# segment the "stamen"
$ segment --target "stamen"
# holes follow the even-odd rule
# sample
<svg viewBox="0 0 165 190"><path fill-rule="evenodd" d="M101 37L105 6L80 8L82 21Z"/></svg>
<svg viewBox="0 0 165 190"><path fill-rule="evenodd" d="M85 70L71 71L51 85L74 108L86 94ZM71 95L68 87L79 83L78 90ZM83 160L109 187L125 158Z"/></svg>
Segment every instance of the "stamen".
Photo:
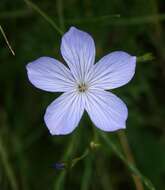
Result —
<svg viewBox="0 0 165 190"><path fill-rule="evenodd" d="M88 88L86 84L84 83L80 84L78 86L78 91L81 92L85 92Z"/></svg>

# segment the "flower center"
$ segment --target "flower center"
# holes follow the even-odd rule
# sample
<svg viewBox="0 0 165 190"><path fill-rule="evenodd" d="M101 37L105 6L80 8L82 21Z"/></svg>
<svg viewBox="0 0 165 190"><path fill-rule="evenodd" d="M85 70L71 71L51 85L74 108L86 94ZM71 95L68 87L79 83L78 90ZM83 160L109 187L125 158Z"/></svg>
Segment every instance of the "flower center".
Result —
<svg viewBox="0 0 165 190"><path fill-rule="evenodd" d="M78 90L79 92L83 92L87 91L88 87L85 83L80 83L82 84L78 84Z"/></svg>

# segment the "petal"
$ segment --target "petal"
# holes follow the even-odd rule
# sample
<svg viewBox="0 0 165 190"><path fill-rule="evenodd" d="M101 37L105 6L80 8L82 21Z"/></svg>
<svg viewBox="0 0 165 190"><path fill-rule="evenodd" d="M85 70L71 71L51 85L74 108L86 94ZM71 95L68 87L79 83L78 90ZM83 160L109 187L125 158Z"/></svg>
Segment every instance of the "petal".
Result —
<svg viewBox="0 0 165 190"><path fill-rule="evenodd" d="M87 79L89 76L89 72L94 63L95 57L95 46L94 41L91 36L87 33L77 29L75 27L71 27L68 32L65 33L62 39L61 48L61 52L64 59L67 63L70 69L74 76L78 81L87 80Z"/></svg>
<svg viewBox="0 0 165 190"><path fill-rule="evenodd" d="M55 92L64 92L73 89L74 83L74 79L71 73L68 68L58 61L52 58L48 57L42 57L30 63L26 66L27 70L28 77L31 83L38 88L46 91Z"/></svg>
<svg viewBox="0 0 165 190"><path fill-rule="evenodd" d="M125 124L128 114L127 108L124 102L112 93L106 91L92 90L86 94L86 106L85 108L94 124L96 125L96 127L104 131L113 131L127 127L126 126L126 124Z"/></svg>
<svg viewBox="0 0 165 190"><path fill-rule="evenodd" d="M84 105L82 99L82 97L77 95L75 92L67 92L63 94L49 105L46 111L44 118L46 124L49 130L52 135L62 135L71 133L77 126L81 118L84 111Z"/></svg>
<svg viewBox="0 0 165 190"><path fill-rule="evenodd" d="M116 51L116 52L111 53L103 57L99 62L95 64L94 71L94 75L92 81L91 79L91 84L94 88L95 87L107 90L108 89L113 89L121 86L124 85L130 81L134 75L135 71L136 63L136 57L134 56L132 56L124 52L120 51Z"/></svg>

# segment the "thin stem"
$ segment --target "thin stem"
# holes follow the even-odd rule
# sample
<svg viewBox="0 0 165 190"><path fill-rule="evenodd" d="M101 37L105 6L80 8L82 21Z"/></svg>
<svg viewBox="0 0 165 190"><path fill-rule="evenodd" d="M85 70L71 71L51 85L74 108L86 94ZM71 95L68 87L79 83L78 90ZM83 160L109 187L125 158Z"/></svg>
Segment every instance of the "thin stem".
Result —
<svg viewBox="0 0 165 190"><path fill-rule="evenodd" d="M106 134L100 132L99 134L110 149L114 150L113 151L125 164L134 175L138 176L145 185L149 190L156 190L152 183L149 179L142 175L140 171L133 165L135 164L130 163L121 152L118 146L113 142L112 141L112 140L108 138Z"/></svg>
<svg viewBox="0 0 165 190"><path fill-rule="evenodd" d="M11 166L8 159L7 153L3 144L2 141L1 136L0 139L0 157L2 161L4 168L6 172L6 174L9 180L11 187L12 190L18 190L18 186L17 185L15 176Z"/></svg>
<svg viewBox="0 0 165 190"><path fill-rule="evenodd" d="M125 25L141 25L151 23L160 22L165 20L165 14L157 14L142 16L126 18L122 17L118 14L114 14L116 15L105 15L97 17L90 17L75 19L70 19L64 18L65 22L69 24L79 24L88 23L92 23L96 24L96 23L100 24L101 23L102 25L102 22L106 24L106 23L112 25L120 25L118 26ZM1 19L16 18L27 16L31 15L31 12L26 10L20 10L16 11L8 11L0 13L0 17ZM36 5L28 0L23 0L34 9L42 16L43 12ZM52 21L48 21L49 23L52 22L54 26L54 20L58 20L56 19L53 20L44 13L44 17L48 17L48 18L44 18L47 20L48 19ZM120 19L115 19L115 18L121 18ZM58 26L55 23L56 27ZM38 9L40 10L36 10L36 9ZM111 19L113 20L109 20L109 19ZM42 13L39 12L41 11ZM61 29L60 31L62 32ZM51 24L52 26L52 23Z"/></svg>
<svg viewBox="0 0 165 190"><path fill-rule="evenodd" d="M68 160L68 159L72 154L73 153L75 144L77 137L78 136L74 135L71 140L68 146L68 148L63 157L62 160ZM61 190L62 189L62 185L65 177L66 175L66 170L64 170L64 171L60 173L57 179L55 184L55 188L53 189L57 190Z"/></svg>
<svg viewBox="0 0 165 190"><path fill-rule="evenodd" d="M127 138L124 132L125 131L120 131L118 134L120 141L121 144L127 159L129 163L134 164L132 165L136 165L135 162L134 158L129 145ZM137 190L144 190L143 185L139 177L140 176L132 175L135 185Z"/></svg>
<svg viewBox="0 0 165 190"><path fill-rule="evenodd" d="M126 18L120 18L120 16L121 15L117 14L115 15L106 15L92 18L92 17L80 19L66 19L65 21L70 24L75 24L92 23L96 23L101 24L103 23L111 25L120 25L118 26L125 25L140 25L150 23L154 23L156 21L164 21L165 19L165 14L159 14L143 16L134 17ZM114 19L115 18L119 18L119 19L112 20ZM111 20L109 20L110 18Z"/></svg>
<svg viewBox="0 0 165 190"><path fill-rule="evenodd" d="M85 190L89 189L90 183L91 185L92 171L92 163L90 162L92 162L90 157L86 159L84 163L85 165L84 167L84 171L82 175L81 186L81 190Z"/></svg>
<svg viewBox="0 0 165 190"><path fill-rule="evenodd" d="M7 38L3 29L1 25L0 26L0 30L3 36L8 47L12 54L15 56L15 53L12 48Z"/></svg>
<svg viewBox="0 0 165 190"><path fill-rule="evenodd" d="M120 18L120 14L117 14L113 15L105 15L97 17L88 17L84 18L72 19L66 19L66 22L70 24L76 24L91 23L95 23L99 22L99 23L107 20L116 18Z"/></svg>
<svg viewBox="0 0 165 190"><path fill-rule="evenodd" d="M62 30L63 31L65 31L64 17L63 12L63 0L57 0L57 10L59 19L60 27Z"/></svg>
<svg viewBox="0 0 165 190"><path fill-rule="evenodd" d="M89 148L87 148L81 156L77 157L74 159L72 161L71 167L72 167L76 166L74 165L77 164L77 162L78 162L85 158L89 153Z"/></svg>
<svg viewBox="0 0 165 190"><path fill-rule="evenodd" d="M29 0L24 0L27 5L28 5L42 16L55 30L61 35L63 35L63 31L58 27L54 20L53 20L44 12L35 4Z"/></svg>
<svg viewBox="0 0 165 190"><path fill-rule="evenodd" d="M27 10L22 9L22 10L9 11L5 11L0 13L0 19L12 19L25 17L30 15L33 13L31 11L26 9Z"/></svg>

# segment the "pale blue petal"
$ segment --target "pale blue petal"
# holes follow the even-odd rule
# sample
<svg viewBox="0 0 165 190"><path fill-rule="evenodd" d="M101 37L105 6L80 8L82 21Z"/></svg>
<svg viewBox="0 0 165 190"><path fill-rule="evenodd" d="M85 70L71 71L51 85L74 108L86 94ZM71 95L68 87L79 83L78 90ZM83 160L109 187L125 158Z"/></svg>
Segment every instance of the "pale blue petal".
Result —
<svg viewBox="0 0 165 190"><path fill-rule="evenodd" d="M97 128L98 128L104 131L114 131L120 129L122 129L126 127L126 120L128 116L128 111L126 106L124 102L112 93L105 91L94 90L90 90L86 95L86 106L85 108L91 119Z"/></svg>
<svg viewBox="0 0 165 190"><path fill-rule="evenodd" d="M26 66L28 77L31 83L38 88L46 91L55 92L63 92L71 90L74 88L74 83L75 85L74 79L69 69L63 65L63 64L56 60L52 58L48 57L42 57L30 63Z"/></svg>
<svg viewBox="0 0 165 190"><path fill-rule="evenodd" d="M90 84L94 87L103 89L107 90L108 89L113 89L119 87L128 83L132 78L134 76L136 64L136 57L134 56L132 56L127 53L120 51L115 51L117 52L113 52L103 57L99 62L95 64L94 70L94 74L93 78L90 82Z"/></svg>
<svg viewBox="0 0 165 190"><path fill-rule="evenodd" d="M61 52L64 59L68 65L71 71L76 79L77 80L81 82L83 79L86 80L88 79L90 70L93 66L95 58L95 45L93 40L91 36L87 33L77 29L75 27L71 27L68 32L66 32L62 38L61 48Z"/></svg>
<svg viewBox="0 0 165 190"><path fill-rule="evenodd" d="M78 95L74 92L67 93L67 92L63 94L49 105L46 111L44 118L46 125L52 135L63 135L71 133L78 125L84 111L84 104L81 95Z"/></svg>

